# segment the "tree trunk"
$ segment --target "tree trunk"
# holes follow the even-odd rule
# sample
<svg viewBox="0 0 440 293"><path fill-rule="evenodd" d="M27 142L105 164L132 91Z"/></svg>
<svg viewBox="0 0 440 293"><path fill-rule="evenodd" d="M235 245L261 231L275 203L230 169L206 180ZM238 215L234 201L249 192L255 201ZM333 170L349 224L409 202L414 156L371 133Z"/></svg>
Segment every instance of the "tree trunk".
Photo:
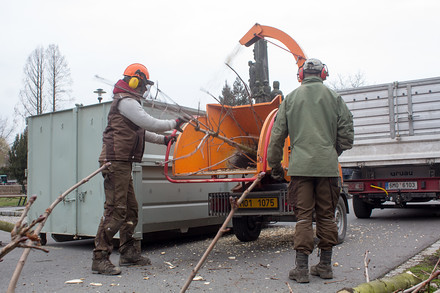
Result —
<svg viewBox="0 0 440 293"><path fill-rule="evenodd" d="M411 287L421 282L421 280L412 273L407 272L402 274L394 276L395 277L381 279L366 283L361 284L356 287L352 288L345 288L341 290L337 291L337 293L391 293L397 291L403 290Z"/></svg>
<svg viewBox="0 0 440 293"><path fill-rule="evenodd" d="M11 232L14 227L14 224L4 221L0 221L0 230L7 232Z"/></svg>

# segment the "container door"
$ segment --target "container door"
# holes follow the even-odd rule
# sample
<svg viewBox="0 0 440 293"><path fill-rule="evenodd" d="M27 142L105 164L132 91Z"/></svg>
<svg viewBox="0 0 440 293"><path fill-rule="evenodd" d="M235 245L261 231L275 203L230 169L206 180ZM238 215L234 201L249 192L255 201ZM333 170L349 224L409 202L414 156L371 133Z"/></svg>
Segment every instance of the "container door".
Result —
<svg viewBox="0 0 440 293"><path fill-rule="evenodd" d="M30 117L28 121L29 140L28 145L28 195L37 195L37 199L30 210L29 216L30 220L34 220L44 213L47 208L64 192L76 183L76 136L71 134L76 132L76 127L75 118L71 110L62 112L52 113ZM64 200L57 205L48 219L41 232L48 233L74 234L76 229L75 224L77 201L75 193L67 195Z"/></svg>

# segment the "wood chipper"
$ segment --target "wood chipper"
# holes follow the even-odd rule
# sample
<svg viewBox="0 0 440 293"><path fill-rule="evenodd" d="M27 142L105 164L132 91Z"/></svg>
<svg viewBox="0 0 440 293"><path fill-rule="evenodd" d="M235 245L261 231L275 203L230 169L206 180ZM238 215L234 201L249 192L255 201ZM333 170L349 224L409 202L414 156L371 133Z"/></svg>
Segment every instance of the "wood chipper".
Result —
<svg viewBox="0 0 440 293"><path fill-rule="evenodd" d="M239 197L249 184L255 180L260 172L265 172L266 176L261 181L240 205L232 221L234 233L240 241L253 241L259 237L262 226L267 223L276 221L289 222L295 221L294 208L287 203L287 183L291 178L285 175L285 182L275 182L269 174L271 170L267 163L267 153L273 122L283 98L279 95L269 102L253 104L251 98L249 104L238 106L230 106L218 104L207 104L206 109L206 115L197 117L185 125L174 146L173 158L170 159L171 144L168 145L164 172L169 182L182 183L237 182L236 186L229 192L210 193L208 196L209 216L226 216L230 210L229 196ZM305 54L297 43L289 36L276 28L255 24L240 41L241 45L250 46L261 39L273 38L283 43L296 59L298 66L302 66L306 59ZM335 215L339 230L339 242L343 241L346 233L347 223L346 215L348 211L347 194L343 191L341 175L341 194ZM284 155L282 163L283 168L287 170L290 153L290 139L287 138L284 145ZM169 169L168 162L172 162L172 175L167 174Z"/></svg>

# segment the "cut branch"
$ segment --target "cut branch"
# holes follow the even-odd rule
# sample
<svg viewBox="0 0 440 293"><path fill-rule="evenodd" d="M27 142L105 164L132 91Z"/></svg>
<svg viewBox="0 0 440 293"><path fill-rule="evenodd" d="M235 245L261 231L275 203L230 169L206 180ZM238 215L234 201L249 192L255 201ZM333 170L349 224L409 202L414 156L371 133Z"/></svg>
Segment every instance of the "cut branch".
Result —
<svg viewBox="0 0 440 293"><path fill-rule="evenodd" d="M194 126L196 130L204 133L209 135L210 136L217 138L225 142L231 146L241 150L256 157L258 152L254 149L244 145L236 142L226 137L220 135L216 132L209 130L202 129L198 127L190 122L190 124Z"/></svg>
<svg viewBox="0 0 440 293"><path fill-rule="evenodd" d="M32 204L33 204L37 197L34 195L29 198L29 199L22 214L20 218L13 227L11 231L11 242L0 250L0 260L11 251L20 245L28 239L28 233L30 228L26 226L23 222L26 217L29 210ZM32 221L34 222L39 219Z"/></svg>
<svg viewBox="0 0 440 293"><path fill-rule="evenodd" d="M369 252L370 251L366 250L364 258L364 262L365 272L366 281L367 283L370 282L369 274L368 270L368 266L370 261L368 258L368 254Z"/></svg>
<svg viewBox="0 0 440 293"><path fill-rule="evenodd" d="M35 247L34 242L38 242L39 238L38 236L46 221L49 216L58 203L62 201L68 194L77 188L90 180L94 176L110 166L111 163L105 163L99 168L88 176L83 179L74 185L62 194L46 209L45 213L36 220L33 221L32 226L39 222L39 224L36 229L31 233L26 233L26 235L21 235L22 231L16 235L16 239L12 242L17 242L14 248L20 245L21 242L26 241L22 247L26 247L24 251L17 264L16 268L9 284L7 292L11 293L15 292L17 282L31 249ZM24 230L28 229L31 227L24 229ZM26 238L22 237L25 236Z"/></svg>
<svg viewBox="0 0 440 293"><path fill-rule="evenodd" d="M227 225L232 219L235 212L238 208L240 204L252 190L261 180L265 174L263 171L262 173L258 174L257 178L253 182L248 188L241 196L238 200L234 200L231 196L230 198L231 210L223 224L220 228L215 237L191 273L185 284L180 292L182 293L186 291L199 270L205 261L219 239L227 229Z"/></svg>

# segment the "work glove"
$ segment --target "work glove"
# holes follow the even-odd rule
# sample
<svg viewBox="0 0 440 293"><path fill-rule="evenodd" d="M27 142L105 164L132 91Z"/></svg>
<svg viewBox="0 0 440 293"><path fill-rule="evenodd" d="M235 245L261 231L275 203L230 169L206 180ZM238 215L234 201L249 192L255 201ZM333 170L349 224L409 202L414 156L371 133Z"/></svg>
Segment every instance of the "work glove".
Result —
<svg viewBox="0 0 440 293"><path fill-rule="evenodd" d="M174 134L170 134L172 135L164 136L164 144L168 146L169 142L171 141L171 145L172 144L176 141L176 135Z"/></svg>
<svg viewBox="0 0 440 293"><path fill-rule="evenodd" d="M274 180L279 181L283 181L284 179L284 170L281 165L282 164L279 164L274 167L272 167L271 176Z"/></svg>
<svg viewBox="0 0 440 293"><path fill-rule="evenodd" d="M184 118L180 117L175 120L176 122L176 124L175 129L179 131L179 132L183 132L183 131L180 126L185 123L189 121L188 120Z"/></svg>

